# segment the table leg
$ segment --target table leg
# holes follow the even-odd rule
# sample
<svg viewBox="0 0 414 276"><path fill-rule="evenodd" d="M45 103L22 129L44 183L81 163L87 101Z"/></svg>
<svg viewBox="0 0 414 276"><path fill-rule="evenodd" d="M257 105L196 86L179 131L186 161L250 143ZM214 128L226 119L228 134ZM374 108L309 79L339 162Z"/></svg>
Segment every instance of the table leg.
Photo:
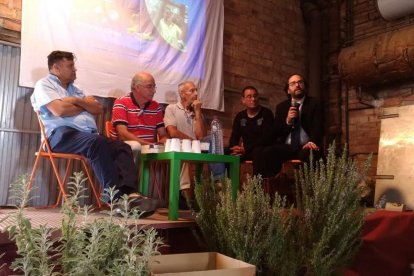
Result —
<svg viewBox="0 0 414 276"><path fill-rule="evenodd" d="M147 160L143 160L141 159L140 178L140 191L144 196L148 196L149 188L149 179L150 175L149 168L149 161Z"/></svg>
<svg viewBox="0 0 414 276"><path fill-rule="evenodd" d="M230 162L230 177L232 185L232 196L233 200L236 200L238 191L239 191L239 182L240 166L239 162Z"/></svg>
<svg viewBox="0 0 414 276"><path fill-rule="evenodd" d="M170 181L169 188L169 215L168 213L169 220L177 220L178 218L179 195L180 191L180 178L181 160L171 160L170 163L170 178L169 183Z"/></svg>

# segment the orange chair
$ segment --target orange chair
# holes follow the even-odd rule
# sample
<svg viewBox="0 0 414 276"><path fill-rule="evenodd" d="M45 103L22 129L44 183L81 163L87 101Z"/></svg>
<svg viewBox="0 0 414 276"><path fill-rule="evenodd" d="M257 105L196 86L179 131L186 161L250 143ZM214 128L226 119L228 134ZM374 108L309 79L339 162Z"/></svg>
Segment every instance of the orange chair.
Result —
<svg viewBox="0 0 414 276"><path fill-rule="evenodd" d="M108 138L110 138L110 135L111 123L112 125L111 121L107 120L109 121L105 121L105 136Z"/></svg>
<svg viewBox="0 0 414 276"><path fill-rule="evenodd" d="M102 206L99 195L98 190L93 182L92 177L86 158L81 155L76 154L52 152L45 132L43 123L40 117L39 112L37 112L37 116L39 123L42 136L42 140L38 150L39 151L35 153L36 157L33 169L31 174L30 179L27 185L27 189L30 189L40 160L42 158L46 158L50 160L52 166L58 182L59 188L59 194L56 203L52 207L57 207L61 201L62 195L65 201L68 200L64 185L69 176L70 170L73 160L77 160L81 162L87 176L89 185L92 189L96 202L98 209ZM59 172L59 169L57 165L57 159L67 159L67 164L63 180Z"/></svg>

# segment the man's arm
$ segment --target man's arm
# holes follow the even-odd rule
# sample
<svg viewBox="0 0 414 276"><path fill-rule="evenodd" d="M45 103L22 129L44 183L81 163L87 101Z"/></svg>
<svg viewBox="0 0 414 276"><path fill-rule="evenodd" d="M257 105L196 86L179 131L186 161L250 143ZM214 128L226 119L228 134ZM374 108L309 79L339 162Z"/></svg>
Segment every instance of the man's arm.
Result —
<svg viewBox="0 0 414 276"><path fill-rule="evenodd" d="M165 143L168 137L167 131L165 127L160 127L157 129L158 141L160 143L166 144Z"/></svg>
<svg viewBox="0 0 414 276"><path fill-rule="evenodd" d="M189 136L178 130L176 126L170 125L166 127L168 133L171 138L187 139L191 139L193 138Z"/></svg>
<svg viewBox="0 0 414 276"><path fill-rule="evenodd" d="M92 114L97 115L102 113L103 112L103 108L101 104L92 96L87 96L83 98L73 97L67 97L62 99L63 101L71 103L82 108L86 111Z"/></svg>
<svg viewBox="0 0 414 276"><path fill-rule="evenodd" d="M122 124L117 124L115 128L118 135L118 138L123 141L136 141L140 143L142 145L148 145L152 143L150 142L149 142L134 135L133 133L129 132L127 126Z"/></svg>
<svg viewBox="0 0 414 276"><path fill-rule="evenodd" d="M241 133L240 128L240 119L241 113L239 112L236 116L233 121L231 136L229 142L229 148L231 152L232 155L243 155L245 151L244 146L240 144Z"/></svg>
<svg viewBox="0 0 414 276"><path fill-rule="evenodd" d="M192 106L194 110L195 115L194 120L194 133L197 140L201 140L205 137L206 133L206 130L203 117L202 114L201 108L202 102L198 100L194 100L194 101L192 104Z"/></svg>
<svg viewBox="0 0 414 276"><path fill-rule="evenodd" d="M47 108L54 116L59 117L66 117L73 116L77 115L83 111L85 110L79 106L77 106L68 102L66 102L60 99L57 99L52 101L46 105Z"/></svg>
<svg viewBox="0 0 414 276"><path fill-rule="evenodd" d="M95 115L97 114L101 114L103 111L102 105L93 98L89 96L83 99L75 97L68 97L54 100L47 104L46 106L51 113L55 116L60 117L65 117L74 116L84 111L88 111L90 113Z"/></svg>

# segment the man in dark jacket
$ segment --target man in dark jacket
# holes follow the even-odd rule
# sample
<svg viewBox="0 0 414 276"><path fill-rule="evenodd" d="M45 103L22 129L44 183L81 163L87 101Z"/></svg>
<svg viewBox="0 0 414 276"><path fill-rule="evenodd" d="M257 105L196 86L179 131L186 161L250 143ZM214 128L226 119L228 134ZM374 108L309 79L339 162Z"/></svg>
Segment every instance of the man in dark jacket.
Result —
<svg viewBox="0 0 414 276"><path fill-rule="evenodd" d="M294 74L289 77L285 87L288 96L287 100L277 105L275 113L275 119L274 126L271 133L268 137L266 145L255 150L253 161L254 170L254 174L260 174L264 177L270 177L274 176L280 171L282 163L287 160L294 159L299 159L305 162L309 161L310 152L312 149L314 158L320 158L319 150L321 145L323 130L322 109L320 104L316 99L306 95L306 81L300 74Z"/></svg>
<svg viewBox="0 0 414 276"><path fill-rule="evenodd" d="M252 86L247 86L242 91L242 104L247 108L244 110L239 112L236 116L233 122L232 132L229 143L230 150L230 154L234 155L238 155L244 160L252 160L253 156L254 148L261 143L261 140L265 133L269 131L273 124L273 112L267 108L258 104L259 96L257 89Z"/></svg>

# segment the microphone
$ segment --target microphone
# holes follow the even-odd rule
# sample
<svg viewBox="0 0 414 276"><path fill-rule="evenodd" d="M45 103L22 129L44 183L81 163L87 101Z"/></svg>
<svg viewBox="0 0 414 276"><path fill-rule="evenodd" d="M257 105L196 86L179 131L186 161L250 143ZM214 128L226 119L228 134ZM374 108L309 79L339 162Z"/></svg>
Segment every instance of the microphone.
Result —
<svg viewBox="0 0 414 276"><path fill-rule="evenodd" d="M294 119L293 117L293 123L292 128L294 128L296 124L297 117L299 116L299 111L300 103L298 102L294 99L292 99L291 102L291 107L294 107L297 111L297 115Z"/></svg>

